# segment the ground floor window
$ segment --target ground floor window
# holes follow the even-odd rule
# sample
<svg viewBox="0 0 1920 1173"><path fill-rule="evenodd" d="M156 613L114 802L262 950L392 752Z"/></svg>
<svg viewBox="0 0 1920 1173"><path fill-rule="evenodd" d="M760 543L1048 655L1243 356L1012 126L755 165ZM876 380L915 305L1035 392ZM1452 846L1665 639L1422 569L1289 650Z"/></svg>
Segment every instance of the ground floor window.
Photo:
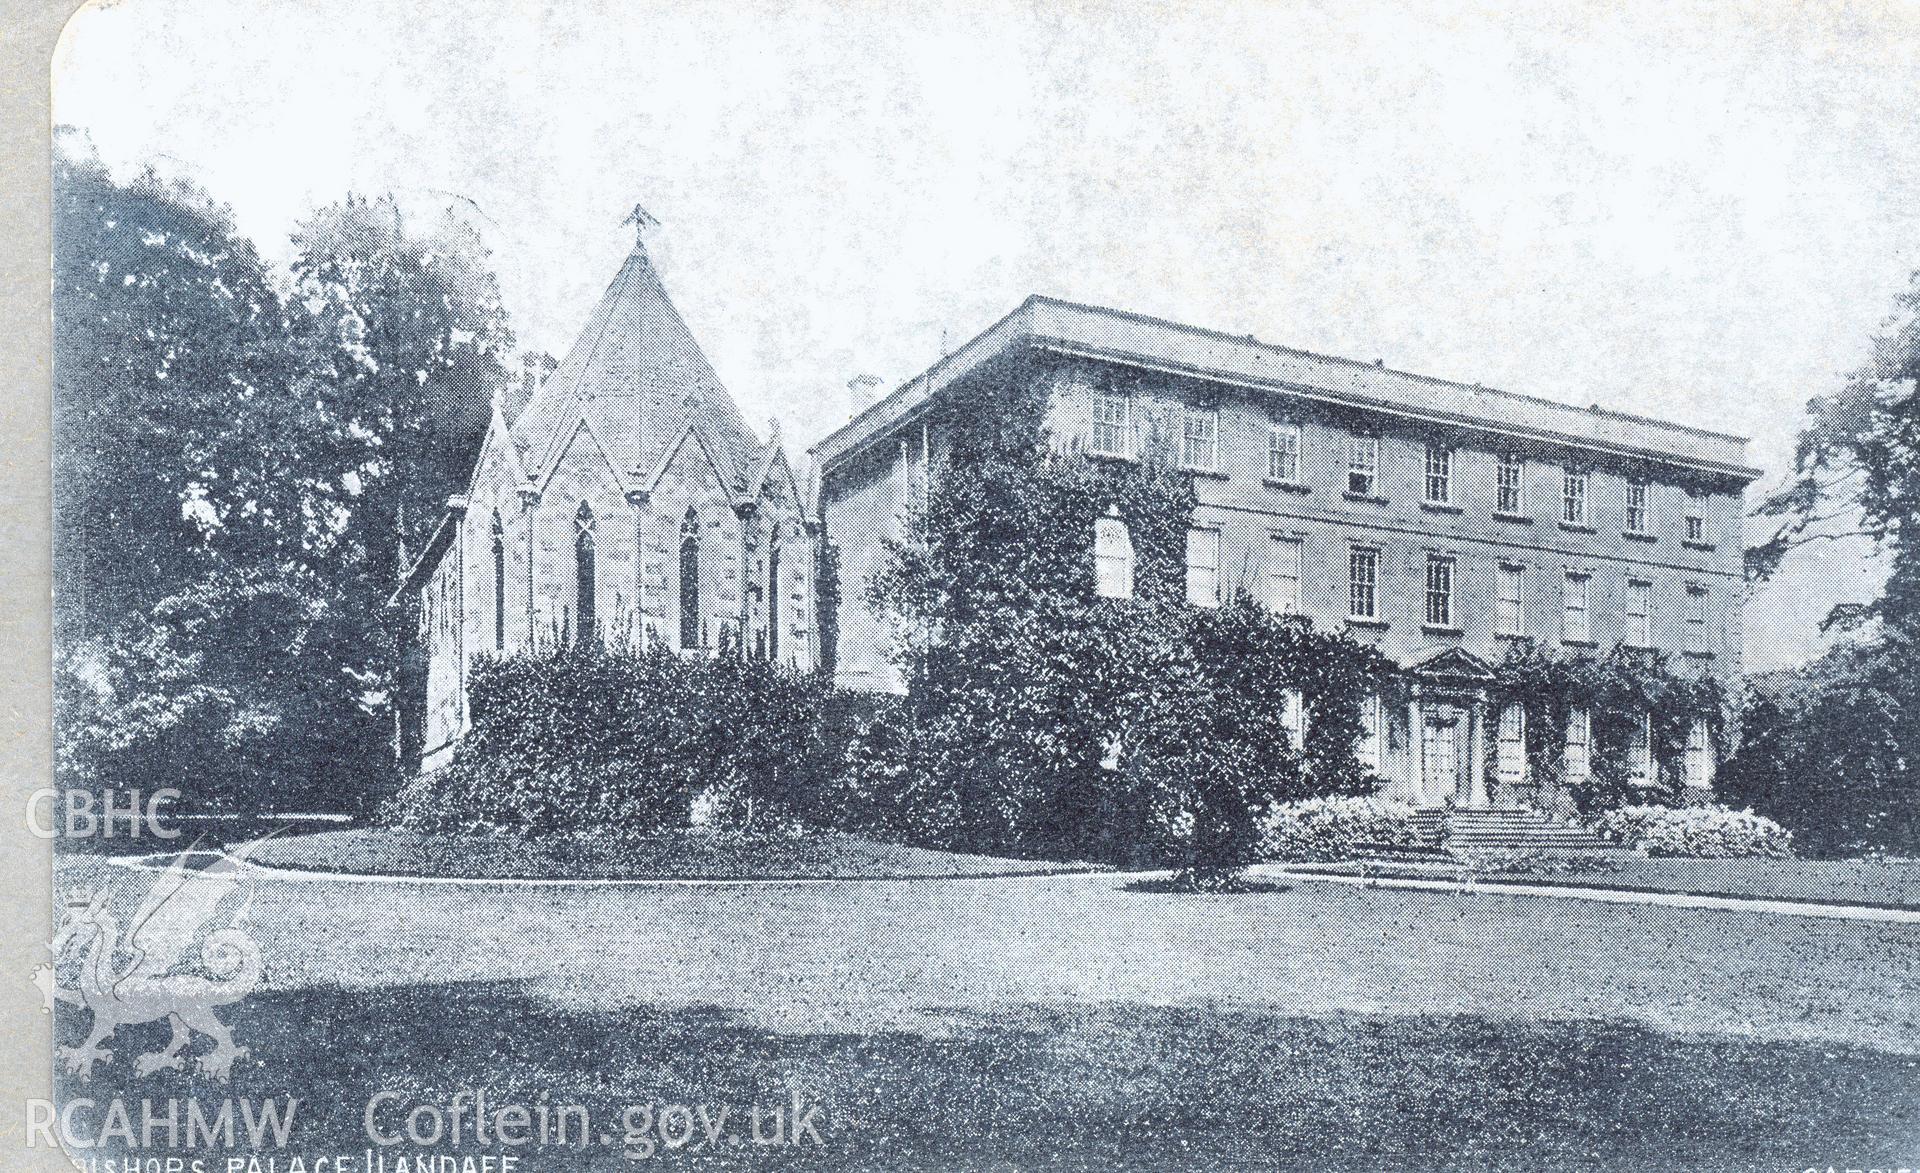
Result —
<svg viewBox="0 0 1920 1173"><path fill-rule="evenodd" d="M1708 721L1703 718L1696 718L1689 726L1685 757L1686 784L1691 787L1707 788L1712 786L1715 762Z"/></svg>
<svg viewBox="0 0 1920 1173"><path fill-rule="evenodd" d="M1096 519L1094 525L1095 580L1097 596L1105 598L1128 599L1134 595L1134 552L1127 524L1119 516L1116 509L1110 508L1107 515Z"/></svg>
<svg viewBox="0 0 1920 1173"><path fill-rule="evenodd" d="M1220 585L1220 531L1216 529L1194 528L1189 530L1187 544L1187 599L1193 606L1216 607L1221 602Z"/></svg>
<svg viewBox="0 0 1920 1173"><path fill-rule="evenodd" d="M1521 704L1513 703L1503 707L1499 712L1496 763L1497 776L1502 783L1515 784L1523 782L1526 774L1525 743L1525 709Z"/></svg>
<svg viewBox="0 0 1920 1173"><path fill-rule="evenodd" d="M1375 774L1380 773L1384 757L1385 725L1382 698L1375 692L1365 697L1361 706L1361 714L1363 731L1356 750L1359 761L1363 768Z"/></svg>
<svg viewBox="0 0 1920 1173"><path fill-rule="evenodd" d="M1282 695L1282 724L1289 736L1293 748L1296 752L1303 751L1306 722L1303 693L1295 689L1285 689Z"/></svg>
<svg viewBox="0 0 1920 1173"><path fill-rule="evenodd" d="M1565 772L1567 780L1571 782L1581 781L1589 777L1591 765L1590 749L1591 743L1591 727L1589 711L1575 708L1569 715L1567 727L1565 753Z"/></svg>
<svg viewBox="0 0 1920 1173"><path fill-rule="evenodd" d="M1651 732L1651 711L1642 711L1636 719L1629 746L1629 763L1633 780L1642 783L1650 783L1654 778L1654 759Z"/></svg>

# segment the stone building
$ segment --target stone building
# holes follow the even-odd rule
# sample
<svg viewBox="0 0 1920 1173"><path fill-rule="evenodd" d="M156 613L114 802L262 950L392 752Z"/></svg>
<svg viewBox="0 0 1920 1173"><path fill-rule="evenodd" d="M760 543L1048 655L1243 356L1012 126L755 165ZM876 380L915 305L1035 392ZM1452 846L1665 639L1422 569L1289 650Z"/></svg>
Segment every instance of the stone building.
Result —
<svg viewBox="0 0 1920 1173"><path fill-rule="evenodd" d="M1193 606L1215 606L1237 589L1373 644L1414 675L1414 699L1403 708L1370 703L1363 751L1397 796L1425 806L1449 800L1468 806L1529 801L1522 704L1492 712L1484 689L1511 642L1527 637L1550 649L1604 650L1621 643L1667 650L1686 673L1715 675L1737 696L1742 640L1742 494L1754 477L1741 437L1431 378L1143 316L1035 297L826 438L814 450L818 516L840 559L835 682L848 690L899 691L886 624L864 600L864 586L943 443L928 406L973 380L1017 380L1045 399L1051 436L1094 459L1137 460L1149 432L1171 438L1201 500L1188 537L1187 591ZM1125 530L1088 534L1089 570L1106 591L1130 580ZM1704 792L1713 778L1713 742L1703 721L1691 730L1683 780ZM1570 776L1590 768L1591 728L1576 714L1565 751ZM1651 745L1636 745L1636 773L1654 769Z"/></svg>
<svg viewBox="0 0 1920 1173"><path fill-rule="evenodd" d="M591 639L710 653L729 643L788 665L811 666L820 659L811 615L815 540L806 526L802 494L777 432L762 443L750 429L671 302L644 246L652 220L636 208L640 237L564 359L511 420L498 398L466 492L451 498L437 530L408 571L398 596L416 614L421 680L402 709L401 756L431 770L444 763L469 722L466 680L476 656Z"/></svg>

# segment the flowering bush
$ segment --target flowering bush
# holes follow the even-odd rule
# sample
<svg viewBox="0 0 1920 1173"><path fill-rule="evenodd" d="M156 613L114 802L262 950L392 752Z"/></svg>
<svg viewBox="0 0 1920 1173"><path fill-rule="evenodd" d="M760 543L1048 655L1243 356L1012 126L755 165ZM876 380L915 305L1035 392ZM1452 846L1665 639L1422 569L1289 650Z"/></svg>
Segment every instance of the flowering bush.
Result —
<svg viewBox="0 0 1920 1173"><path fill-rule="evenodd" d="M1338 861L1357 857L1368 844L1413 844L1420 841L1414 827L1412 806L1397 801L1370 797L1335 796L1273 805L1262 822L1262 856L1267 859L1297 861Z"/></svg>
<svg viewBox="0 0 1920 1173"><path fill-rule="evenodd" d="M1778 823L1747 810L1735 810L1723 806L1673 807L1641 805L1623 807L1603 813L1593 821L1593 830L1603 838L1651 855L1700 858L1729 858L1745 856L1791 857L1793 836Z"/></svg>

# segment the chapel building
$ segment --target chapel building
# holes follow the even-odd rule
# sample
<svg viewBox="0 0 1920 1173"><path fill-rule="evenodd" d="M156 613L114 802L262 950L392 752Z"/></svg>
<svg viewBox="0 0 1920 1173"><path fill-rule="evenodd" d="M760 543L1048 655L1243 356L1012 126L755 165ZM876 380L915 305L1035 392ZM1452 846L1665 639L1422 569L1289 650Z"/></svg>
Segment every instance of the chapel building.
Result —
<svg viewBox="0 0 1920 1173"><path fill-rule="evenodd" d="M810 668L820 659L812 621L814 540L806 523L801 489L776 430L764 443L755 436L669 298L645 246L652 219L636 208L639 238L567 354L512 420L498 397L466 491L451 498L440 524L406 575L397 597L414 612L423 679L400 714L401 759L431 771L445 763L469 724L467 678L476 657L590 640L710 654L728 646L787 665Z"/></svg>

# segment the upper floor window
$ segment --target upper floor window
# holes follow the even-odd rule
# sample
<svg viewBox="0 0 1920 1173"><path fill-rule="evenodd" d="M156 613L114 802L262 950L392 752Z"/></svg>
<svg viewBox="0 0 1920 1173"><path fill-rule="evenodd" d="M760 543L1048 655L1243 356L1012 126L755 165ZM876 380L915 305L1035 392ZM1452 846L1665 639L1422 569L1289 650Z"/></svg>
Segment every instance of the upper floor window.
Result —
<svg viewBox="0 0 1920 1173"><path fill-rule="evenodd" d="M1096 592L1101 598L1132 599L1134 592L1134 552L1128 528L1115 509L1110 508L1107 516L1096 518L1094 525L1094 545Z"/></svg>
<svg viewBox="0 0 1920 1173"><path fill-rule="evenodd" d="M1377 547L1355 546L1349 551L1349 617L1363 619L1374 619L1378 617L1378 576L1380 551Z"/></svg>
<svg viewBox="0 0 1920 1173"><path fill-rule="evenodd" d="M1217 467L1217 432L1218 410L1211 406L1188 405L1185 410L1183 430L1182 463L1189 468L1212 470Z"/></svg>
<svg viewBox="0 0 1920 1173"><path fill-rule="evenodd" d="M1352 435L1349 440L1347 484L1347 492L1363 496L1372 496L1376 494L1378 481L1379 441L1378 436L1364 435Z"/></svg>
<svg viewBox="0 0 1920 1173"><path fill-rule="evenodd" d="M1522 569L1519 565L1502 563L1496 568L1496 629L1498 634L1518 636L1524 631L1524 613L1522 593Z"/></svg>
<svg viewBox="0 0 1920 1173"><path fill-rule="evenodd" d="M1563 641L1578 643L1591 642L1589 618L1590 576L1584 573L1567 571L1563 581Z"/></svg>
<svg viewBox="0 0 1920 1173"><path fill-rule="evenodd" d="M1629 645L1642 648L1652 646L1651 622L1651 598L1652 584L1646 580L1629 579L1626 585L1626 609L1627 626L1626 641Z"/></svg>
<svg viewBox="0 0 1920 1173"><path fill-rule="evenodd" d="M1104 390L1096 393L1094 400L1092 450L1099 454L1117 456L1132 456L1130 398L1125 392Z"/></svg>
<svg viewBox="0 0 1920 1173"><path fill-rule="evenodd" d="M1429 554L1426 564L1425 591L1425 621L1428 626L1452 627L1454 618L1454 560L1449 557Z"/></svg>
<svg viewBox="0 0 1920 1173"><path fill-rule="evenodd" d="M1625 528L1628 533L1646 535L1649 531L1648 486L1645 482L1628 481L1625 491Z"/></svg>
<svg viewBox="0 0 1920 1173"><path fill-rule="evenodd" d="M1496 493L1495 512L1518 516L1524 509L1523 459L1516 453L1503 453L1499 455L1496 473Z"/></svg>
<svg viewBox="0 0 1920 1173"><path fill-rule="evenodd" d="M1567 468L1563 473L1563 503L1562 522L1571 525L1586 525L1588 516L1587 501L1588 475L1584 472Z"/></svg>
<svg viewBox="0 0 1920 1173"><path fill-rule="evenodd" d="M1302 441L1301 430L1298 424L1275 422L1270 425L1267 475L1270 480L1297 484L1301 478L1300 468Z"/></svg>
<svg viewBox="0 0 1920 1173"><path fill-rule="evenodd" d="M1300 611L1300 590L1302 543L1301 538L1270 534L1268 549L1269 604L1275 612L1281 614L1294 614Z"/></svg>
<svg viewBox="0 0 1920 1173"><path fill-rule="evenodd" d="M1705 542L1705 520L1703 515L1698 512L1692 512L1685 517L1685 529L1686 541L1697 542Z"/></svg>
<svg viewBox="0 0 1920 1173"><path fill-rule="evenodd" d="M1429 444L1425 451L1424 478L1424 500L1429 503L1440 504L1451 504L1451 494L1453 459L1452 449Z"/></svg>
<svg viewBox="0 0 1920 1173"><path fill-rule="evenodd" d="M1687 588L1687 610L1684 617L1685 637L1685 651L1697 654L1708 652L1709 648L1707 620L1708 592L1704 586L1692 585Z"/></svg>
<svg viewBox="0 0 1920 1173"><path fill-rule="evenodd" d="M1199 606L1214 607L1220 604L1220 532L1217 528L1189 528L1187 540L1187 598L1189 603Z"/></svg>

